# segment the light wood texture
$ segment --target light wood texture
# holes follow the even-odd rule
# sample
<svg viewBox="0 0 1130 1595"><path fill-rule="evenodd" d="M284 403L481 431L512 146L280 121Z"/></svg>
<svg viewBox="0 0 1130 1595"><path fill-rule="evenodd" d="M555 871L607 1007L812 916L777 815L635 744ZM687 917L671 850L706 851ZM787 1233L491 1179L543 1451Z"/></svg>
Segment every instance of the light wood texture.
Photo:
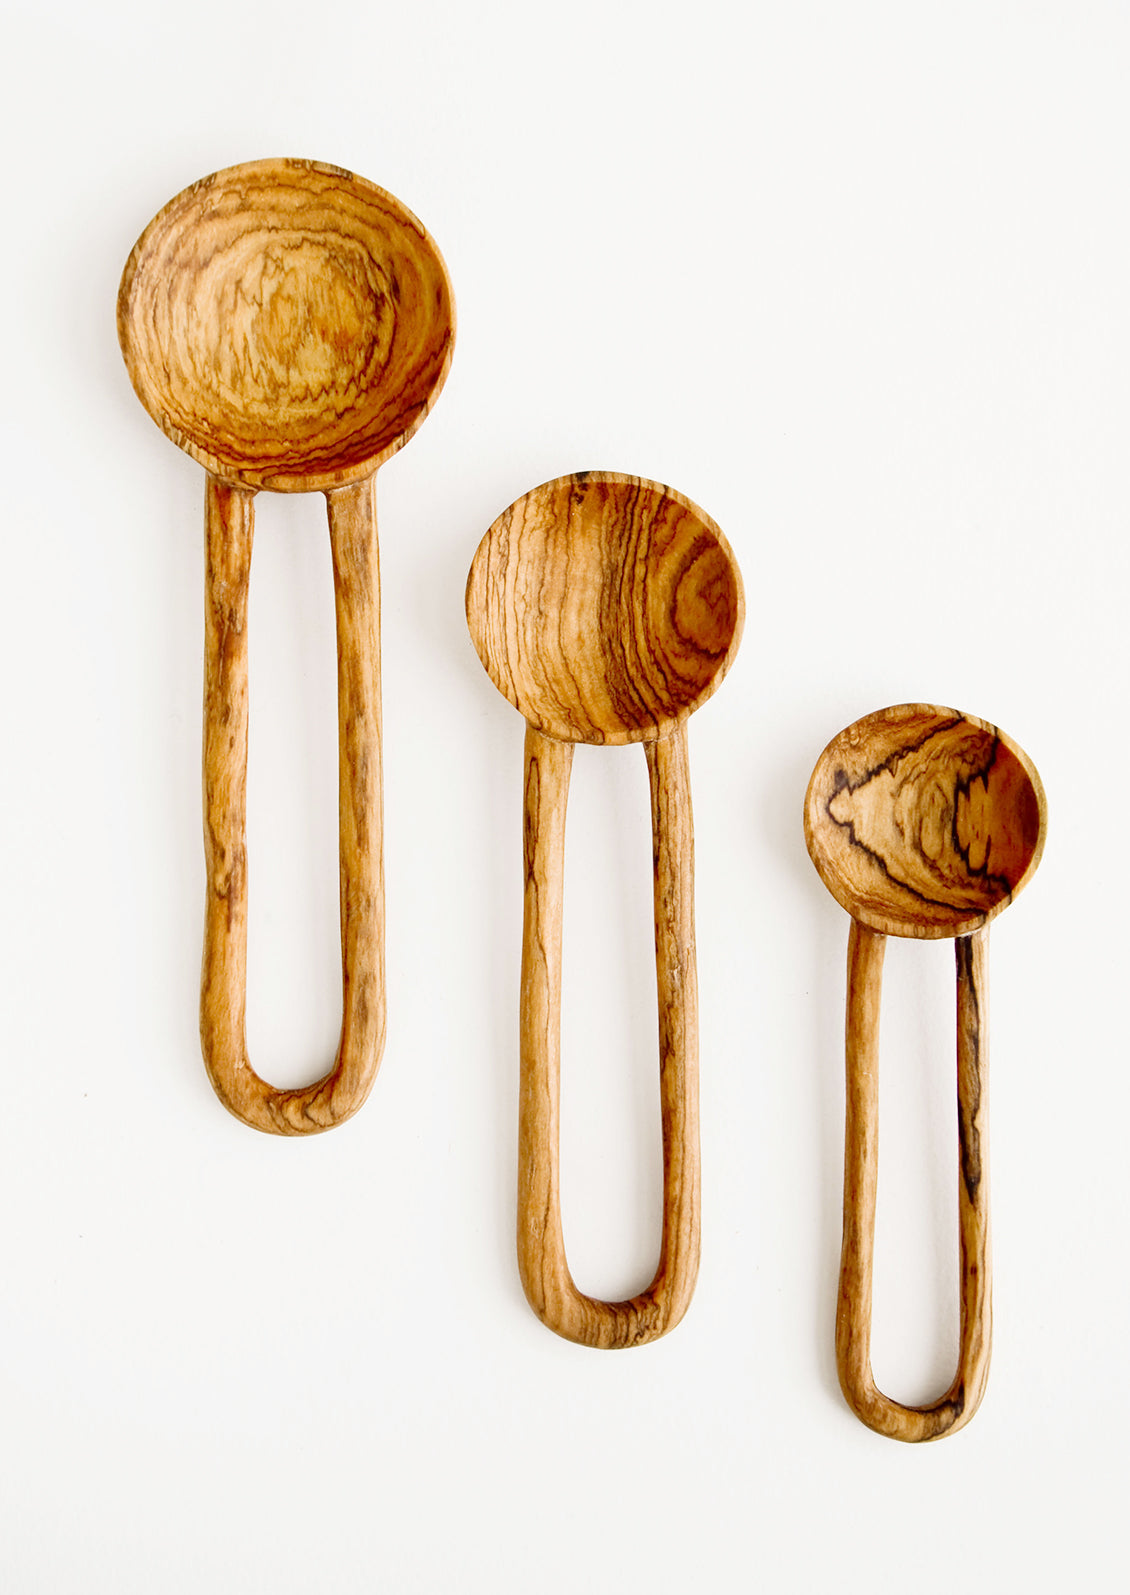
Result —
<svg viewBox="0 0 1130 1595"><path fill-rule="evenodd" d="M446 270L435 244L415 217L391 195L346 171L317 162L271 159L233 167L204 178L171 200L142 233L125 267L118 298L118 332L128 371L141 402L168 436L216 477L247 486L282 491L326 490L366 478L413 436L443 384L454 347L454 307Z"/></svg>
<svg viewBox="0 0 1130 1595"><path fill-rule="evenodd" d="M740 640L745 604L733 552L715 523L682 495L658 484L616 473L586 472L550 481L516 501L493 525L474 556L467 587L467 615L473 641L491 680L531 724L564 741L618 745L655 738L684 719L713 693L728 670Z"/></svg>
<svg viewBox="0 0 1130 1595"><path fill-rule="evenodd" d="M206 1067L220 1100L243 1122L272 1134L299 1135L326 1130L350 1117L366 1100L379 1066L385 1033L379 561L375 503L375 469L411 437L436 397L450 364L454 332L453 303L444 265L428 234L400 203L370 183L319 163L272 159L217 173L175 197L146 229L125 266L118 302L119 335L129 374L143 403L166 434L207 468L204 747L205 848L208 880L201 996L201 1038ZM251 1068L245 1041L248 866L245 839L248 705L247 614L255 489L326 492L338 620L339 826L343 1000L342 1039L332 1068L311 1086L290 1091L272 1088Z"/></svg>
<svg viewBox="0 0 1130 1595"><path fill-rule="evenodd" d="M685 726L645 746L651 782L655 873L655 918L664 1186L661 1253L655 1277L644 1293L624 1302L602 1302L585 1295L574 1285L565 1256L559 1199L559 1098L561 943L565 818L573 747L527 727L524 834L525 896L520 1028L519 1186L517 1240L520 1275L528 1299L541 1320L564 1337L589 1346L611 1349L646 1343L669 1331L682 1319L693 1293L699 1264L700 1204L698 1109L697 985L693 919L693 843Z"/></svg>
<svg viewBox="0 0 1130 1595"><path fill-rule="evenodd" d="M242 1121L267 1132L294 1135L329 1129L354 1114L369 1094L382 1054L385 1032L379 575L373 478L328 495L338 635L339 829L344 1022L335 1066L319 1081L303 1089L279 1090L263 1082L249 1063L245 1039L248 876L245 837L248 710L247 600L253 533L253 495L209 478L207 492L204 802L208 886L201 995L201 1040L208 1073L221 1100Z"/></svg>
<svg viewBox="0 0 1130 1595"><path fill-rule="evenodd" d="M1036 870L1042 848L1046 809L1040 777L1022 749L991 724L943 707L911 703L879 711L843 730L824 751L814 771L806 798L805 831L810 854L828 889L857 921L885 934L927 938L967 935L1002 911Z"/></svg>
<svg viewBox="0 0 1130 1595"><path fill-rule="evenodd" d="M889 1437L913 1442L934 1439L964 1426L974 1415L986 1390L991 1348L991 1269L988 1165L988 1102L987 927L955 941L957 972L957 1080L959 1140L960 1340L957 1373L943 1397L921 1408L902 1405L878 1392L871 1370L870 1345L874 1238L878 1170L879 1014L885 937L853 921L849 941L846 1051L847 1091L843 1243L836 1331L837 1365L842 1388L852 1410L871 1428Z"/></svg>
<svg viewBox="0 0 1130 1595"><path fill-rule="evenodd" d="M844 1221L836 1336L837 1366L844 1396L861 1421L885 1436L911 1442L935 1439L964 1427L976 1412L986 1388L991 1350L991 1266L988 1163L988 924L1032 876L1040 858L1046 825L1046 804L1039 776L1023 751L986 722L929 705L903 705L866 717L832 740L816 766L807 795L805 825L808 848L825 883L852 915L848 960ZM887 933L924 937L956 936L957 1066L961 1326L958 1365L951 1387L937 1401L917 1407L902 1406L876 1389L870 1359L874 1231L878 1173L879 1028L883 959Z"/></svg>
<svg viewBox="0 0 1130 1595"><path fill-rule="evenodd" d="M693 835L685 720L713 691L736 653L744 610L740 577L722 533L693 504L657 484L610 473L585 473L546 484L512 506L491 528L474 558L467 589L468 624L490 677L527 717L524 819L525 900L520 1025L519 1173L517 1243L520 1274L528 1300L543 1323L567 1339L604 1350L644 1344L671 1330L683 1317L694 1289L699 1259L698 1026L693 904ZM651 788L664 1191L661 1254L649 1288L628 1301L604 1302L581 1293L571 1278L564 1247L559 1194L559 1105L562 905L566 807L574 741L620 743L644 740Z"/></svg>

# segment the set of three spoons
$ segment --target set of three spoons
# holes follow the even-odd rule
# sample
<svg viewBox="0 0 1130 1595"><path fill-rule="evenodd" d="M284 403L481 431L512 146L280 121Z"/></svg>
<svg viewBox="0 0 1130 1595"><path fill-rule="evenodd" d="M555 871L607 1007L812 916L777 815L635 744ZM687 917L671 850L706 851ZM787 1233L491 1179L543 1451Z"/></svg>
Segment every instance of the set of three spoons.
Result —
<svg viewBox="0 0 1130 1595"><path fill-rule="evenodd" d="M365 1102L381 1059L385 1030L379 587L375 472L419 427L448 374L455 315L447 270L430 236L398 201L368 182L323 163L270 159L220 171L176 196L144 230L125 267L118 300L118 331L131 381L150 416L207 471L204 797L207 892L201 1003L202 1054L219 1099L249 1126L299 1136L339 1125ZM588 471L547 483L520 498L489 529L473 559L467 586L467 625L488 675L527 720L524 795L525 902L521 994L518 1258L526 1295L543 1323L572 1341L607 1348L645 1344L678 1324L693 1293L699 1259L698 1058L691 815L686 720L722 681L740 642L745 600L734 554L714 521L676 491L629 475ZM1036 869L1047 816L1039 776L1023 751L990 724L934 706L906 705L870 716L838 735L818 760L805 801L805 833L814 864L849 915L845 1203L837 1357L845 1397L865 1424L896 1439L928 1440L968 1423L982 1396L990 1357L989 1245L985 1115L987 926ZM275 1090L252 1069L245 1043L247 900L245 831L248 706L247 604L256 492L325 492L328 503L337 624L343 1017L339 1053L327 1076L302 1090ZM643 743L651 784L664 1183L661 1255L654 1282L630 1302L595 1301L575 1288L564 1253L557 1179L563 834L574 743ZM926 1407L904 1408L875 1389L869 1355L876 1161L878 1016L885 936L956 937L962 1323L958 1372L946 1396Z"/></svg>

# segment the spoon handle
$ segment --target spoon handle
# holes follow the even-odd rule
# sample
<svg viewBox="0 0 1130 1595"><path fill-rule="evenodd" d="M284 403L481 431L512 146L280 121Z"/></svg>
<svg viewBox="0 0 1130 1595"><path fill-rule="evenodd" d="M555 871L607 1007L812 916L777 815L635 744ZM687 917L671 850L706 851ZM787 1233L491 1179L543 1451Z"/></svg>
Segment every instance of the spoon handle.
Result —
<svg viewBox="0 0 1130 1595"><path fill-rule="evenodd" d="M346 1120L361 1107L371 1089L383 1048L385 1025L384 978L379 573L373 478L327 494L337 617L339 749L339 830L344 1024L333 1070L305 1089L276 1090L261 1079L249 1063L245 1039L247 915L246 797L248 709L247 603L254 525L254 494L208 477L206 503L206 619L204 729L204 833L208 883L201 992L201 1041L206 1068L221 1102L243 1122L271 1134L296 1135L320 1132Z"/></svg>
<svg viewBox="0 0 1130 1595"><path fill-rule="evenodd" d="M843 1241L836 1337L837 1363L841 1387L849 1406L864 1423L885 1436L911 1442L935 1439L963 1427L975 1415L987 1383L991 1345L991 1268L988 1176L987 1076L988 1066L988 926L955 941L957 988L957 1085L960 1153L959 1216L961 1263L961 1313L959 1363L953 1383L939 1401L919 1407L906 1407L884 1396L875 1386L870 1359L874 1230L878 1166L879 1021L885 937L853 920L849 940L846 1044L847 1094Z"/></svg>
<svg viewBox="0 0 1130 1595"><path fill-rule="evenodd" d="M628 1301L606 1302L582 1294L572 1282L563 1244L559 1189L559 1103L562 909L565 823L573 748L529 726L526 734L524 847L525 893L520 1026L521 1044L518 1223L518 1263L527 1299L543 1323L565 1338L588 1346L610 1349L642 1344L658 1338L679 1323L693 1294L699 1259L698 1022L693 909L693 837L685 724L666 737L646 744L652 803L664 1188L662 1245L658 1269L648 1290Z"/></svg>

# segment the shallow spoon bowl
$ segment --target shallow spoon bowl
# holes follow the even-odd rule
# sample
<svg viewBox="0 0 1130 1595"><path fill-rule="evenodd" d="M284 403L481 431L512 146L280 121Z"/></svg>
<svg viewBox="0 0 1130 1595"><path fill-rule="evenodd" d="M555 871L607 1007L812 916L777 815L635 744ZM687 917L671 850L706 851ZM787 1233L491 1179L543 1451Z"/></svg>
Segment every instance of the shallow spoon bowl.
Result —
<svg viewBox="0 0 1130 1595"><path fill-rule="evenodd" d="M525 906L521 998L518 1257L526 1297L544 1324L568 1339L601 1349L639 1345L663 1335L682 1319L694 1288L699 1259L699 1185L696 982L693 901L693 853L686 720L716 689L736 654L745 610L740 576L730 547L713 521L682 495L653 482L614 473L585 472L550 482L519 499L490 527L475 556L467 585L467 617L472 639L491 680L527 719L524 798ZM574 743L644 743L651 786L664 1173L663 1230L659 1265L649 1289L626 1302L597 1301L575 1287L563 1249L558 1173L562 882L567 797Z"/></svg>

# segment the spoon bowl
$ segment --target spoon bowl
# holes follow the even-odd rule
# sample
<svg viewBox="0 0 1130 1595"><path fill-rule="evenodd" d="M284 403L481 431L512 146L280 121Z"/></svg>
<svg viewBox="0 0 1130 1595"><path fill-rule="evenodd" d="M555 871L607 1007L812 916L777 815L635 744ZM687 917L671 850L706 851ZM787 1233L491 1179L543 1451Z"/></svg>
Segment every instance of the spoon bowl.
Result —
<svg viewBox="0 0 1130 1595"><path fill-rule="evenodd" d="M1043 849L1046 806L1039 775L1025 752L988 722L931 705L909 704L874 712L837 735L820 756L809 784L805 810L805 834L810 855L827 888L857 922L881 933L908 937L941 938L967 935L999 914L1032 877Z"/></svg>
<svg viewBox="0 0 1130 1595"><path fill-rule="evenodd" d="M404 444L423 420L447 374L453 349L454 305L443 259L423 227L397 199L366 180L322 163L272 159L226 169L196 183L168 203L141 234L124 271L118 301L119 338L131 379L144 407L169 437L221 480L276 491L326 490L365 478Z"/></svg>
<svg viewBox="0 0 1130 1595"><path fill-rule="evenodd" d="M670 732L717 689L737 652L743 619L742 590L732 550L714 521L678 492L638 478L610 472L586 472L549 482L520 498L490 527L475 556L467 585L467 621L479 658L497 687L530 723L548 735L569 742L620 744L654 739Z"/></svg>

